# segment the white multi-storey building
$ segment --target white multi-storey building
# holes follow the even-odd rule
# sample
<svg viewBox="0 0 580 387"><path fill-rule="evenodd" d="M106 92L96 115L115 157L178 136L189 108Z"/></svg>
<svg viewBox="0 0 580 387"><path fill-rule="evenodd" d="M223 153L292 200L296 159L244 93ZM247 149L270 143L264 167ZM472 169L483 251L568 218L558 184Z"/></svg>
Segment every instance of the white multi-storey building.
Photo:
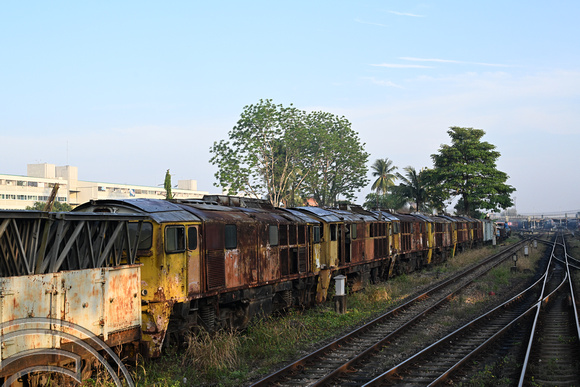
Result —
<svg viewBox="0 0 580 387"><path fill-rule="evenodd" d="M43 202L47 200L54 186L58 183L59 187L55 201L67 203L73 207L94 199L148 198L164 199L166 195L165 189L161 187L156 187L98 182L82 181L78 180L78 168L74 166L59 166L46 163L42 164L27 164L27 176L11 175L0 174L0 209L24 209L38 201ZM197 180L178 180L178 187L172 190L174 198L200 198L209 193L197 190Z"/></svg>

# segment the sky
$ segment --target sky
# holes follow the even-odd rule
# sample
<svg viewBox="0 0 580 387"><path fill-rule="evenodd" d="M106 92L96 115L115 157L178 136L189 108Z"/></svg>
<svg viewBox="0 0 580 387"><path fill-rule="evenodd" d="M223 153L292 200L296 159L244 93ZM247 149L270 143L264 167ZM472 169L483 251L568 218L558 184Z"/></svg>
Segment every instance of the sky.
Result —
<svg viewBox="0 0 580 387"><path fill-rule="evenodd" d="M378 158L389 158L401 171L405 167L432 167L431 155L450 142L449 126L481 128L487 133L482 140L494 144L501 155L496 166L508 174L517 213L535 215L580 212L580 182L578 178L580 134L580 2L574 1L380 1L128 1L13 1L0 4L0 174L26 175L26 164L37 163L78 166L80 180L156 186L163 183L165 171L170 168L173 180L197 179L199 190L219 193L209 150L215 141L225 140L245 107L263 99L309 111L324 111L348 118L370 155L368 168ZM360 204L370 191L370 183L358 195Z"/></svg>

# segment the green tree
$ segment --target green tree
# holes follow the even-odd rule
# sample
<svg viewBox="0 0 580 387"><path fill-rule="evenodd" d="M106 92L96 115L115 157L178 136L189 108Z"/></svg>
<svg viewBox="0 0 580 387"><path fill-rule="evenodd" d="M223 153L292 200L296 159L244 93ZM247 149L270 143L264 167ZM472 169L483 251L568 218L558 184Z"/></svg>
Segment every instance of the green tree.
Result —
<svg viewBox="0 0 580 387"><path fill-rule="evenodd" d="M259 104L245 106L240 118L232 130L228 134L230 139L214 143L210 151L213 155L210 162L218 167L215 177L219 181L215 186L220 186L231 195L242 193L256 197L267 196L272 204L278 206L287 199L292 189L297 190L310 171L304 160L314 157L317 151L313 145L304 141L307 136L307 129L304 124L304 112L290 106L275 105L271 100L260 100Z"/></svg>
<svg viewBox="0 0 580 387"><path fill-rule="evenodd" d="M171 176L169 168L166 172L165 178L164 181L164 187L166 191L166 200L170 200L173 199L172 189Z"/></svg>
<svg viewBox="0 0 580 387"><path fill-rule="evenodd" d="M429 207L436 210L440 213L444 212L445 208L445 202L447 198L443 193L443 191L439 185L439 181L434 169L429 169L425 168L420 171L422 184L423 184L426 192L426 196Z"/></svg>
<svg viewBox="0 0 580 387"><path fill-rule="evenodd" d="M486 134L480 129L457 127L451 127L448 133L451 138L451 145L441 145L439 153L431 155L434 162L434 179L438 184L443 200L459 196L462 207L458 209L459 213L477 217L476 210L481 209L496 211L500 208L508 208L513 205L510 195L516 189L505 183L509 177L506 173L497 170L496 161L500 155L495 146L480 139Z"/></svg>
<svg viewBox="0 0 580 387"><path fill-rule="evenodd" d="M218 182L215 186L220 186L231 195L242 193L258 197L267 196L271 203L276 206L292 203L296 197L314 196L320 205L335 201L338 195L352 198L352 190L360 185L360 165L352 165L362 162L362 169L366 172L365 166L367 155L358 144L358 139L350 127L350 123L343 117L339 118L328 113L320 112L307 113L291 106L276 105L270 100L261 100L258 104L245 107L238 122L228 134L230 139L214 143L210 151L213 155L210 162L219 167L215 175Z"/></svg>
<svg viewBox="0 0 580 387"><path fill-rule="evenodd" d="M374 190L378 194L385 194L388 192L389 188L395 185L394 182L397 176L394 172L398 167L392 165L392 160L386 159L377 159L371 167L372 171L372 176L377 178L370 189Z"/></svg>
<svg viewBox="0 0 580 387"><path fill-rule="evenodd" d="M72 211L72 208L68 203L56 201L53 204L52 208L52 212L68 212ZM27 206L26 209L27 210L43 211L45 207L46 203L44 202L36 202L31 206Z"/></svg>
<svg viewBox="0 0 580 387"><path fill-rule="evenodd" d="M427 203L428 199L427 194L427 189L425 175L425 169L418 172L411 166L404 167L405 175L397 173L397 177L402 181L395 189L394 192L399 196L406 199L411 202L414 202L416 211L424 211L428 209Z"/></svg>
<svg viewBox="0 0 580 387"><path fill-rule="evenodd" d="M363 207L368 210L376 210L380 209L387 210L398 210L404 207L406 203L406 199L399 195L391 194L378 194L374 192L370 192L365 198L365 202L363 203Z"/></svg>
<svg viewBox="0 0 580 387"><path fill-rule="evenodd" d="M340 117L324 112L312 112L306 116L306 122L309 129L309 141L317 147L318 153L316 157L308 161L311 165L312 173L305 177L303 191L306 196L312 196L322 206L336 206L340 195L349 201L355 200L355 193L361 190L368 182L366 175L368 171L366 165L369 156L355 131L351 127L350 122L344 117Z"/></svg>

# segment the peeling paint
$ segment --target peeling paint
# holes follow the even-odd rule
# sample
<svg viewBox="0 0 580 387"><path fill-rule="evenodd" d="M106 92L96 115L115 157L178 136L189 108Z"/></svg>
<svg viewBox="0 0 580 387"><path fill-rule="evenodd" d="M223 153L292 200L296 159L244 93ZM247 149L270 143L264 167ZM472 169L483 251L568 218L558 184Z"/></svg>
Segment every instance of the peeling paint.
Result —
<svg viewBox="0 0 580 387"><path fill-rule="evenodd" d="M140 291L140 265L130 265L114 268L88 269L54 273L2 278L2 297L0 297L1 323L7 323L19 319L33 318L37 316L52 318L57 317L68 322L84 327L95 335L107 340L118 332L141 328L141 312L140 299L134 295ZM30 335L15 338L12 344L0 350L1 360L27 349L42 348L60 348L65 339L55 341L47 335Z"/></svg>

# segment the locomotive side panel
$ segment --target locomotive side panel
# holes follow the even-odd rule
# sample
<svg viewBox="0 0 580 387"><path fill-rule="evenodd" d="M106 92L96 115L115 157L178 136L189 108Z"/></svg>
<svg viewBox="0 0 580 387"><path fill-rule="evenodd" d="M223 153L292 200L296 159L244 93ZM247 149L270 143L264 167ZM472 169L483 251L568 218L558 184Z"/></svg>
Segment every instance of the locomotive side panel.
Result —
<svg viewBox="0 0 580 387"><path fill-rule="evenodd" d="M187 229L187 287L188 297L200 292L202 288L202 269L201 256L200 252L202 249L199 230L201 229L200 225L190 225Z"/></svg>

